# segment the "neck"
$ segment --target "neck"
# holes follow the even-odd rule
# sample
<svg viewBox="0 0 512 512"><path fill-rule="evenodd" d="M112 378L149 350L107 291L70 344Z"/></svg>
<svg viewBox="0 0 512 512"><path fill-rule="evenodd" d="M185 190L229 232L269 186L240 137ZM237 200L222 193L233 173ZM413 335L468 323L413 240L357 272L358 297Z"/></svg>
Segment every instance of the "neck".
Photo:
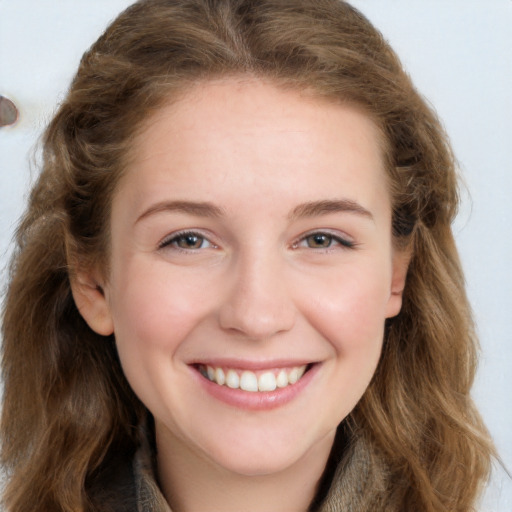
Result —
<svg viewBox="0 0 512 512"><path fill-rule="evenodd" d="M241 512L283 512L306 512L315 495L327 462L334 438L334 432L322 440L299 460L283 470L266 474L250 475L238 474L220 466L202 454L193 452L179 440L172 436L167 429L157 424L158 471L163 493L174 512Z"/></svg>

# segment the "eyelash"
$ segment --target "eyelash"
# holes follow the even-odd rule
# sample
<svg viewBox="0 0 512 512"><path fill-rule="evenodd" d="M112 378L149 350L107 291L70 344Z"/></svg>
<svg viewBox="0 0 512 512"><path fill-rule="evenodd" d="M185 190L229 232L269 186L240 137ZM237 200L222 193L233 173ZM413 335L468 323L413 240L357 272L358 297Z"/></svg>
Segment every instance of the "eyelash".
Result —
<svg viewBox="0 0 512 512"><path fill-rule="evenodd" d="M171 234L167 237L159 244L158 248L161 249L171 246L174 250L186 252L192 252L207 248L218 248L208 238L201 233L196 231L188 230ZM292 249L299 249L301 244L314 237L325 237L329 239L329 244L325 247L312 247L308 245L307 248L320 251L326 251L333 250L333 245L337 244L343 249L352 249L358 246L354 242L328 231L314 231L305 234L292 244ZM186 237L195 238L201 240L201 246L196 248L192 247L178 247L179 241L188 238ZM201 247L205 242L209 244L207 247Z"/></svg>
<svg viewBox="0 0 512 512"><path fill-rule="evenodd" d="M293 245L294 250L298 248L302 242L306 242L313 237L327 237L329 240L329 245L325 247L312 247L308 246L308 248L315 250L324 251L329 251L334 249L333 246L335 244L339 245L343 249L354 249L357 245L355 242L334 234L328 231L315 231L304 234L306 235L301 236Z"/></svg>
<svg viewBox="0 0 512 512"><path fill-rule="evenodd" d="M208 238L199 232L193 231L187 230L189 231L183 231L171 234L171 235L163 239L158 246L159 249L163 249L170 246L175 250L179 251L188 252L193 252L205 248L205 247L196 247L198 248L189 247L187 248L178 246L179 241L184 239L188 237L194 237L203 241L201 245L205 242L209 244L209 247L206 248L217 248L217 246L211 242Z"/></svg>

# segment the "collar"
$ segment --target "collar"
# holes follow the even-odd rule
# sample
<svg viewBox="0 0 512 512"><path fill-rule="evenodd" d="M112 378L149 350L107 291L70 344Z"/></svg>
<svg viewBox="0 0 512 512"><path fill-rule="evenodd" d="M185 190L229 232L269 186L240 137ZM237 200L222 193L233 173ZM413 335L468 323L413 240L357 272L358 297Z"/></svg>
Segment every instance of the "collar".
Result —
<svg viewBox="0 0 512 512"><path fill-rule="evenodd" d="M140 445L135 454L133 465L137 505L137 512L172 512L157 483L154 467L154 457L148 441L148 437L144 431L140 437Z"/></svg>
<svg viewBox="0 0 512 512"><path fill-rule="evenodd" d="M325 496L310 507L311 512L358 512L372 510L381 510L384 504L381 500L385 494L385 479L382 472L375 471L377 466L381 466L381 461L362 439L355 437L351 439L349 443L340 443L340 436L337 436L330 462L334 470L327 475ZM172 512L158 485L155 470L154 455L148 440L147 431L140 438L140 445L135 454L133 465L137 502L137 512Z"/></svg>

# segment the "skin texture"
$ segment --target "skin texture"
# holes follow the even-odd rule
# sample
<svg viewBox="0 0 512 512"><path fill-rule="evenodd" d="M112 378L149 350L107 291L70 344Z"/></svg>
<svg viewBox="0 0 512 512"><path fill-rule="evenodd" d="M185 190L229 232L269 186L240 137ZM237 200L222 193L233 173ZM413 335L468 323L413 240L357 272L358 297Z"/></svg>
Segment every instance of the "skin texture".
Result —
<svg viewBox="0 0 512 512"><path fill-rule="evenodd" d="M153 117L134 143L133 159L118 187L111 209L111 274L104 279L99 269L80 272L72 290L79 309L92 328L102 334L115 334L122 365L131 386L155 417L160 477L166 497L177 510L234 510L247 503L265 510L305 510L323 470L338 425L354 407L372 378L381 352L385 319L399 313L408 257L392 247L391 208L377 126L360 110L252 79L229 79L198 85L177 102L170 104ZM203 379L193 364L228 360L231 366L259 365L273 367L315 362L309 382L288 402L278 407L253 410L225 403L205 391ZM178 234L195 232L194 245Z"/></svg>

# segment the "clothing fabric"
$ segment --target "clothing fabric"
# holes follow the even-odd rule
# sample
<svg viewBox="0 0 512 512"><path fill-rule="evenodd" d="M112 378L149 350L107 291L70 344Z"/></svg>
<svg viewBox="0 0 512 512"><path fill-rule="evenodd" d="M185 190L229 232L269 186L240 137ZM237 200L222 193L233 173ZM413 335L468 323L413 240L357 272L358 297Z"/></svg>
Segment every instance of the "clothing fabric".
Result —
<svg viewBox="0 0 512 512"><path fill-rule="evenodd" d="M338 439L334 446L324 477L324 481L320 483L320 488L324 487L310 509L315 512L360 512L366 510L379 510L380 497L384 491L384 485L375 474L374 469L378 461L365 451L362 443L352 439L348 454L344 448L344 443ZM172 512L158 485L155 473L154 455L146 438L135 454L133 462L133 469L136 492L136 512ZM358 493L344 492L348 487L359 489ZM364 469L361 472L361 461ZM339 455L344 452L343 457Z"/></svg>
<svg viewBox="0 0 512 512"><path fill-rule="evenodd" d="M157 483L154 473L151 450L150 451L149 444L146 440L136 453L134 458L133 465L135 480L135 489L137 505L137 512L172 512Z"/></svg>
<svg viewBox="0 0 512 512"><path fill-rule="evenodd" d="M390 479L383 458L373 451L370 444L366 442L353 431L346 431L340 426L323 476L320 482L317 495L309 508L309 512L372 512L400 509L400 505L389 503L393 493L385 484ZM113 451L115 455L107 465L106 469L98 474L90 490L90 496L94 505L93 510L104 512L172 512L159 486L156 470L156 449L151 418L138 425L137 449L132 444L116 446ZM495 488L491 487L477 509L481 512L502 512L511 510L512 480L505 470L497 464L493 481L501 484Z"/></svg>

